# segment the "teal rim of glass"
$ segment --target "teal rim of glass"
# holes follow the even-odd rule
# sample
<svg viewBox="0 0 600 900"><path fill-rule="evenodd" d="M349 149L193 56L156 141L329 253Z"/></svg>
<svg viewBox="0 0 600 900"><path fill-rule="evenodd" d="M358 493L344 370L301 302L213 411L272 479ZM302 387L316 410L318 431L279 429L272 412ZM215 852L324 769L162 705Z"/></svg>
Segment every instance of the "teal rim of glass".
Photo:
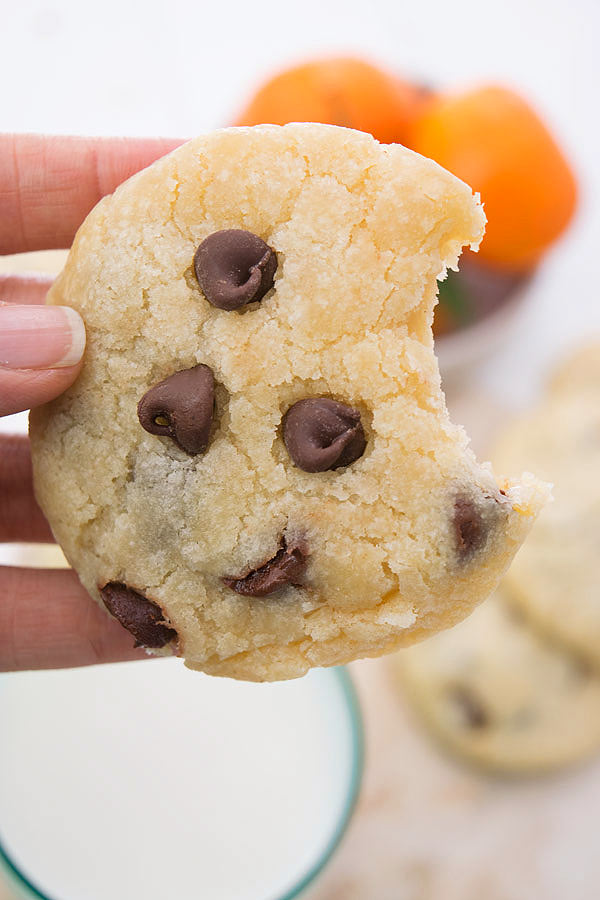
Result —
<svg viewBox="0 0 600 900"><path fill-rule="evenodd" d="M315 862L296 884L282 895L269 897L264 900L296 900L310 886L325 867L339 845L348 827L358 799L363 773L365 752L363 719L357 693L350 675L344 667L336 667L331 670L338 680L349 717L352 747L350 778L345 801L336 827L327 844ZM50 896L41 892L14 863L0 840L0 870L4 869L9 881L9 886L18 889L22 896L39 900L63 900L63 898Z"/></svg>

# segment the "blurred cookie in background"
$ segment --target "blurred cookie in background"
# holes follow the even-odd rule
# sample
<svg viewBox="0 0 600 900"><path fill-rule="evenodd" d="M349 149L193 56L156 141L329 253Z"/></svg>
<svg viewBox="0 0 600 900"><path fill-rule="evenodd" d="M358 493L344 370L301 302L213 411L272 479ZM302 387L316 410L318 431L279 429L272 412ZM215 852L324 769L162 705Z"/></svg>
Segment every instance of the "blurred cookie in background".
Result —
<svg viewBox="0 0 600 900"><path fill-rule="evenodd" d="M517 555L505 578L507 589L535 625L594 665L600 667L600 379L600 367L595 350L591 347L572 357L571 361L560 368L551 383L551 391L534 410L508 428L500 440L494 459L508 474L515 467L535 470L541 477L553 483L554 502L546 506L531 533L526 544Z"/></svg>
<svg viewBox="0 0 600 900"><path fill-rule="evenodd" d="M600 334L595 340L575 350L556 370L550 382L550 390L553 395L591 391L596 393L596 403L600 402Z"/></svg>
<svg viewBox="0 0 600 900"><path fill-rule="evenodd" d="M600 749L600 678L574 655L564 652L536 632L509 603L505 593L500 590L463 623L416 646L400 651L390 658L391 668L412 704L440 742L465 760L498 774L515 775L539 774L581 761Z"/></svg>
<svg viewBox="0 0 600 900"><path fill-rule="evenodd" d="M526 542L517 555L498 592L458 626L445 633L393 656L393 667L412 702L440 741L468 761L499 773L535 774L572 764L600 750L600 400L600 340L579 348L557 369L550 380L548 392L536 408L504 431L497 445L495 463L506 471L529 468L553 483L554 503L547 504Z"/></svg>

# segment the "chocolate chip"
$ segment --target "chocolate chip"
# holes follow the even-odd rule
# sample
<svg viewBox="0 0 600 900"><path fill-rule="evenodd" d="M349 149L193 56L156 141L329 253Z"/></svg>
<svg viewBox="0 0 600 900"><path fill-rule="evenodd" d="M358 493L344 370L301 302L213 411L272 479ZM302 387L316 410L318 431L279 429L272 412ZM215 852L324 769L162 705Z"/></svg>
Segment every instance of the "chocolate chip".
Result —
<svg viewBox="0 0 600 900"><path fill-rule="evenodd" d="M593 669L591 665L588 661L581 658L571 657L570 660L570 670L573 676L574 680L580 681L581 680L587 680L593 676Z"/></svg>
<svg viewBox="0 0 600 900"><path fill-rule="evenodd" d="M296 585L303 575L307 564L308 555L308 549L303 540L288 544L284 538L280 549L274 557L258 568L241 577L223 577L222 581L229 587L238 593L246 596L261 597L267 595L288 584Z"/></svg>
<svg viewBox="0 0 600 900"><path fill-rule="evenodd" d="M459 711L465 725L472 730L480 730L486 728L490 723L489 716L485 708L479 699L470 688L463 684L457 684L451 687L450 693L451 701L455 704Z"/></svg>
<svg viewBox="0 0 600 900"><path fill-rule="evenodd" d="M213 233L200 244L194 256L194 270L199 284L208 301L215 307L226 310L234 310L252 302L261 300L273 285L274 277L278 263L276 254L261 238L251 232L239 229L229 229Z"/></svg>
<svg viewBox="0 0 600 900"><path fill-rule="evenodd" d="M366 441L359 412L351 407L328 398L313 398L297 401L286 413L283 420L283 439L290 456L297 467L308 472L318 472L348 466L362 455L366 445Z"/></svg>
<svg viewBox="0 0 600 900"><path fill-rule="evenodd" d="M199 365L194 368L177 372L153 387L139 401L137 410L140 423L147 432L157 435L170 437L182 450L190 455L195 455L204 451L208 444L214 406L214 380L212 370L207 365Z"/></svg>
<svg viewBox="0 0 600 900"><path fill-rule="evenodd" d="M172 640L177 637L177 632L166 624L164 614L159 606L136 591L122 583L114 582L108 582L100 591L107 609L136 639L135 647L142 646L150 648L159 648L164 646Z"/></svg>
<svg viewBox="0 0 600 900"><path fill-rule="evenodd" d="M484 517L481 510L472 499L461 494L455 499L453 521L455 532L457 553L460 560L465 563L480 549L484 546L489 532L489 526Z"/></svg>

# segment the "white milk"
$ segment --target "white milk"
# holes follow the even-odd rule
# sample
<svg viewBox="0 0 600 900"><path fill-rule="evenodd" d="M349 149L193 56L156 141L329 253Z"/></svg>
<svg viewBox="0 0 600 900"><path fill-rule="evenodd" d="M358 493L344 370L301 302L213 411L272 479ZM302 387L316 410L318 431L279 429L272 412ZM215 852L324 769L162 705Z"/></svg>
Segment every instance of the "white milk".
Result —
<svg viewBox="0 0 600 900"><path fill-rule="evenodd" d="M4 675L0 679L0 838L8 855L40 891L54 900L274 900L290 890L321 857L346 815L357 763L352 710L338 672L318 669L299 681L259 685L212 678L185 669L181 661L167 659L68 670Z"/></svg>

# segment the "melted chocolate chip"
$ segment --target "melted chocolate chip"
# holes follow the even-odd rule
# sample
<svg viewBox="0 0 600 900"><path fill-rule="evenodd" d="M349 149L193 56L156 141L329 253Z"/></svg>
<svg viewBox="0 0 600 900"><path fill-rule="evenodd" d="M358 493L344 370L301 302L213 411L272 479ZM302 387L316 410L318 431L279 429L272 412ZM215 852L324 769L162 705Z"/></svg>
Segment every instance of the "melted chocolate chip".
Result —
<svg viewBox="0 0 600 900"><path fill-rule="evenodd" d="M275 252L260 238L251 232L239 229L229 229L213 233L200 244L194 256L194 270L199 284L208 301L215 307L226 310L233 310L262 299L272 286L278 262Z"/></svg>
<svg viewBox="0 0 600 900"><path fill-rule="evenodd" d="M153 387L139 401L137 410L140 423L147 432L157 435L170 437L182 450L190 455L195 455L204 451L208 444L214 406L214 380L212 370L207 365L199 365L191 369L177 372Z"/></svg>
<svg viewBox="0 0 600 900"><path fill-rule="evenodd" d="M108 582L100 591L107 609L136 639L135 647L142 646L150 648L159 648L164 646L172 640L177 637L177 632L166 624L164 614L158 605L124 584L116 582Z"/></svg>
<svg viewBox="0 0 600 900"><path fill-rule="evenodd" d="M328 398L313 398L297 401L286 413L283 420L283 439L290 456L297 467L308 472L318 472L348 466L362 455L366 445L366 441L359 412L351 407Z"/></svg>
<svg viewBox="0 0 600 900"><path fill-rule="evenodd" d="M479 699L470 688L462 684L457 684L452 687L450 696L452 701L458 709L465 725L472 730L480 730L486 728L490 723L489 716L485 708Z"/></svg>
<svg viewBox="0 0 600 900"><path fill-rule="evenodd" d="M489 526L484 517L481 510L471 498L460 494L454 501L454 516L453 521L455 532L457 553L460 560L465 563L480 549L484 546L489 532Z"/></svg>
<svg viewBox="0 0 600 900"><path fill-rule="evenodd" d="M257 597L265 596L288 584L296 585L303 576L307 564L308 554L308 548L304 542L299 541L289 544L283 539L281 548L274 557L258 568L241 577L223 577L222 581L229 587L241 595Z"/></svg>

